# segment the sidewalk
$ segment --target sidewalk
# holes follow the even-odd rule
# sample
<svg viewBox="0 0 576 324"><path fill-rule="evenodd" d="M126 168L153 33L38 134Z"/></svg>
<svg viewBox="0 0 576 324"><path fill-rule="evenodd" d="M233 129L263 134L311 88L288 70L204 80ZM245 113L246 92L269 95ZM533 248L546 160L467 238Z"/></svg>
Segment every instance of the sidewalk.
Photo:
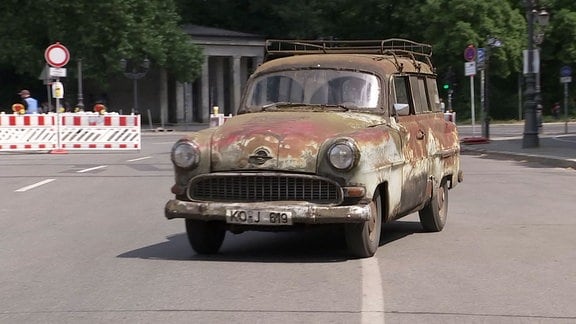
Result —
<svg viewBox="0 0 576 324"><path fill-rule="evenodd" d="M480 144L461 144L461 150L463 154L481 154L497 158L502 158L532 162L536 162L555 167L571 168L576 169L576 134L559 134L555 135L551 134L539 135L539 147L535 148L522 148L523 140L522 136L493 138L488 143Z"/></svg>

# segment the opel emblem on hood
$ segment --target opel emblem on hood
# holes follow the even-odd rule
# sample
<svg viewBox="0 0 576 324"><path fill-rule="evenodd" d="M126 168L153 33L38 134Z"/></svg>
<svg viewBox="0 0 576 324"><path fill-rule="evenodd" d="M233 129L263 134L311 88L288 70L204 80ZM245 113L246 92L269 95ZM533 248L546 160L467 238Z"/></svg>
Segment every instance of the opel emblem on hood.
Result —
<svg viewBox="0 0 576 324"><path fill-rule="evenodd" d="M249 156L249 159L250 163L259 165L263 165L267 160L272 159L268 150L264 148L259 148L255 150L254 154Z"/></svg>

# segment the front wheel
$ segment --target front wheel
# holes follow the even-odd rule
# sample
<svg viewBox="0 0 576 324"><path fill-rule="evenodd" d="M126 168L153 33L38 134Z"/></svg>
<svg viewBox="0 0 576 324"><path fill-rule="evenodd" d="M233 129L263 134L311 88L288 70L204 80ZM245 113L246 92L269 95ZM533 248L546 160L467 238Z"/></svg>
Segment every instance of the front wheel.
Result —
<svg viewBox="0 0 576 324"><path fill-rule="evenodd" d="M348 248L351 255L360 258L372 257L375 253L379 245L382 219L382 200L379 190L376 190L371 205L371 216L368 221L361 223L345 224L345 235Z"/></svg>
<svg viewBox="0 0 576 324"><path fill-rule="evenodd" d="M446 223L448 206L448 187L446 181L443 181L439 188L435 188L430 200L423 209L419 211L419 216L421 224L425 231L430 232L437 232L442 231Z"/></svg>
<svg viewBox="0 0 576 324"><path fill-rule="evenodd" d="M224 240L226 230L220 222L214 221L206 221L187 219L185 220L186 226L186 230L188 239L191 246L198 254L213 254L218 252Z"/></svg>

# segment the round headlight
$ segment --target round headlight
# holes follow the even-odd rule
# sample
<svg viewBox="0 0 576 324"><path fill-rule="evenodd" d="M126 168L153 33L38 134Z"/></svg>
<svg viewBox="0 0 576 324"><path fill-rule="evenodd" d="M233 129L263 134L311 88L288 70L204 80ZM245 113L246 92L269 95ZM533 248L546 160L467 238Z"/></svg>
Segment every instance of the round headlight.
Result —
<svg viewBox="0 0 576 324"><path fill-rule="evenodd" d="M331 165L335 168L341 170L348 170L355 166L357 155L356 153L357 151L355 147L352 143L345 141L347 142L340 142L333 144L330 148L328 152L328 158Z"/></svg>
<svg viewBox="0 0 576 324"><path fill-rule="evenodd" d="M179 167L184 168L192 168L197 166L200 160L200 152L198 147L193 143L186 141L180 141L173 146L172 151L171 157L174 164Z"/></svg>

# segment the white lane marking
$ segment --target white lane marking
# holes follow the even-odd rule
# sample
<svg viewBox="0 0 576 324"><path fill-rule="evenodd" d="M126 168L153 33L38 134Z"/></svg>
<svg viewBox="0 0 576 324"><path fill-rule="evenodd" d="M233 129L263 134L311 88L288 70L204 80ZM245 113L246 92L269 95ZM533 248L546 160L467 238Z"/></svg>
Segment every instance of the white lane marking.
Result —
<svg viewBox="0 0 576 324"><path fill-rule="evenodd" d="M369 258L361 259L362 275L362 301L361 322L364 324L381 323L385 323L385 315L383 289L379 265L377 257L373 257Z"/></svg>
<svg viewBox="0 0 576 324"><path fill-rule="evenodd" d="M77 171L77 173L83 173L99 169L100 169L108 167L106 165L103 165L99 166L90 168Z"/></svg>
<svg viewBox="0 0 576 324"><path fill-rule="evenodd" d="M569 137L565 135L566 136L559 135L553 138L553 139L561 142L572 143L576 143L576 141L572 140L564 139L561 137Z"/></svg>
<svg viewBox="0 0 576 324"><path fill-rule="evenodd" d="M15 190L15 192L25 192L27 191L43 185L51 182L55 180L56 179L47 179L37 183Z"/></svg>
<svg viewBox="0 0 576 324"><path fill-rule="evenodd" d="M133 162L143 160L153 158L150 156L145 156L147 157L143 157L132 159L126 161L128 162Z"/></svg>

